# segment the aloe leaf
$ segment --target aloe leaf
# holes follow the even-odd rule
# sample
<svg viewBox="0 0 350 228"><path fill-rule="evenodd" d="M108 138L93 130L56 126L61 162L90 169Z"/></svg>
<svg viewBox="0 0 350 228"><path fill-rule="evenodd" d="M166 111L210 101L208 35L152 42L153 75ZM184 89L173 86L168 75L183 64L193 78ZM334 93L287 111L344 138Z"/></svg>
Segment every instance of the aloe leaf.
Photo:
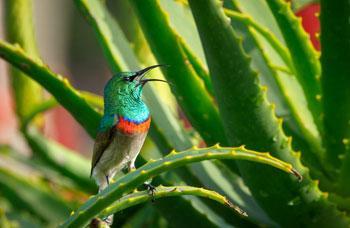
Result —
<svg viewBox="0 0 350 228"><path fill-rule="evenodd" d="M98 112L102 112L103 108L104 108L104 104L103 97L100 96L90 92L86 91L79 91L82 96L88 103L89 104L96 109L97 109Z"/></svg>
<svg viewBox="0 0 350 228"><path fill-rule="evenodd" d="M288 67L290 71L294 72L294 68L289 51L277 38L274 34L269 31L269 30L258 23L248 15L233 11L234 10L224 9L225 14L229 17L233 19L237 20L243 23L247 26L251 27L262 35L269 43L280 56L283 61Z"/></svg>
<svg viewBox="0 0 350 228"><path fill-rule="evenodd" d="M43 101L39 104L33 107L32 108L31 112L26 115L25 114L22 118L22 124L21 128L23 129L27 129L32 120L39 114L48 110L58 105L58 102L52 97ZM102 97L89 92L84 91L80 91L81 94L90 105L99 110L103 110L103 99Z"/></svg>
<svg viewBox="0 0 350 228"><path fill-rule="evenodd" d="M254 21L259 22L260 25L267 28L270 32L274 34L279 41L284 45L286 45L279 27L265 0L257 0L253 2L252 1L238 0L231 0L231 1L235 7L233 8L244 14L246 14L250 16Z"/></svg>
<svg viewBox="0 0 350 228"><path fill-rule="evenodd" d="M182 8L178 12L177 9L170 6L174 6L169 2L165 2L160 1L160 5L167 9L167 11L169 14L169 25L174 29L180 28L179 26L184 24L179 22L185 22L185 18L188 19L186 23L186 27L191 27L191 22L193 23L192 17L185 17L189 15L184 15L189 8ZM199 163L201 164L197 164L191 165L190 173L192 170L196 176L200 175L202 176L201 181L204 186L207 186L208 179L210 179L210 170L205 167L210 164ZM197 59L198 63L202 65L201 63L201 59L196 56L194 56L194 52L191 50L193 46L187 45L187 44L191 44L196 41L195 37L199 35L194 35L191 43L187 38L185 45L185 40L182 36L177 39L179 40L183 50L190 60L190 55ZM181 170L181 174L177 171L182 178L187 181L190 179L192 179L190 183L192 185L197 183L199 181L193 181L193 178L189 178L189 175L187 175L188 171L183 168ZM211 202L205 202L213 211L224 210L226 209L222 208L218 208L215 204L207 204ZM225 216L226 214L219 213L219 215L228 222L234 220L231 216ZM225 164L229 166L233 172L237 172L237 169L233 163L233 161L228 164L225 160ZM209 77L203 75L202 79L207 85L207 89L210 81L205 82L204 77ZM214 182L218 182L217 187L220 183L221 179L215 179ZM189 31L181 33L181 35L188 35ZM251 207L250 203L245 202L247 207ZM190 29L191 32L196 31L194 27ZM197 69L197 74L202 69ZM197 55L200 56L200 53L196 52ZM234 200L240 197L236 196ZM193 60L193 65L195 65L194 62ZM223 193L227 194L228 192ZM170 220L173 221L174 219Z"/></svg>
<svg viewBox="0 0 350 228"><path fill-rule="evenodd" d="M294 75L293 64L289 52L273 32L278 28L273 29L271 24L272 29L266 26L260 25L268 23L270 21L265 13L262 15L257 15L257 13L250 15L234 12L235 11L225 9L225 14L229 16L236 21L242 22L248 26L249 31L254 43L264 59L268 68L270 78L271 76L271 72L282 94L283 99L287 101L288 109L293 113L289 114L290 116L298 121L298 128L307 135L314 141L321 141L317 130L312 123L313 122L312 117L307 109L306 102L303 93L299 84L290 74ZM234 0L234 6L238 7L246 13L252 13L240 5L251 5L252 3ZM253 6L249 6L251 9L254 5L258 9L264 5L256 4L260 1L254 2ZM268 7L263 11L269 12ZM259 19L260 24L255 21ZM285 67L291 68L289 70L285 68ZM285 116L287 114L279 114ZM259 72L262 69L258 68ZM285 52L284 55L280 53ZM233 17L230 16L232 13Z"/></svg>
<svg viewBox="0 0 350 228"><path fill-rule="evenodd" d="M323 126L321 122L322 109L321 98L321 86L319 80L321 76L321 68L317 53L313 48L308 36L302 27L300 20L295 16L288 3L280 0L266 0L279 26L287 46L290 52L295 69L296 77L298 80L304 91L309 109L313 115L314 121L319 131L323 132Z"/></svg>
<svg viewBox="0 0 350 228"><path fill-rule="evenodd" d="M192 14L188 6L187 1L179 0L181 1L175 0L158 0L160 7L166 12L169 24L174 31L181 37L183 41L198 58L198 59L202 64L206 65L206 62L201 44L200 45L200 40Z"/></svg>
<svg viewBox="0 0 350 228"><path fill-rule="evenodd" d="M97 189L95 184L93 182L89 177L90 169L90 162L76 153L58 144L53 141L47 139L33 129L32 131L28 132L24 132L25 137L29 145L33 151L35 157L41 160L62 175L71 179L78 188L85 192L96 192Z"/></svg>
<svg viewBox="0 0 350 228"><path fill-rule="evenodd" d="M228 9L224 9L225 14L234 20L232 26L242 32L244 40L243 47L252 56L252 67L260 73L262 84L267 85L267 96L276 106L276 114L284 118L284 128L288 128L288 134L294 137L293 144L295 144L295 139L301 139L300 134L304 133L309 144L303 148L303 152L307 153L307 156L303 156L309 164L310 160L319 167L318 172L321 170L319 158L324 155L324 151L321 145L321 141L311 115L309 112L300 86L293 76L294 70L289 51L285 47L270 30L258 23L249 15L236 12ZM239 1L232 1L234 8L244 8L238 4L249 5L252 3ZM266 15L258 15L254 13L255 19L263 22L268 21ZM264 4L260 5L256 0L251 8L256 8L260 9ZM243 23L247 29L242 29L236 21ZM304 140L299 145L308 143ZM268 9L262 10L268 12Z"/></svg>
<svg viewBox="0 0 350 228"><path fill-rule="evenodd" d="M203 224L202 227L217 227L228 226L230 225L222 218L223 214L218 214L223 208L228 208L219 204L215 203L216 207L211 207L213 206L207 203L212 201L211 200L207 200L203 202L200 198L192 196L181 196L183 197L172 198L172 197L159 200L154 205L157 209L157 211L175 227L181 227L188 226L192 227L199 223ZM166 173L161 176L154 178L152 183L156 186L160 184L171 185L175 185L178 183L170 173ZM235 221L231 224L249 224L249 221L243 219L239 216L233 213L232 214L232 210L226 209L231 212L230 215ZM222 209L219 211L215 210L218 208ZM182 170L185 167L181 167ZM209 205L210 207L206 206Z"/></svg>
<svg viewBox="0 0 350 228"><path fill-rule="evenodd" d="M325 179L329 178L329 172L325 171L325 167L329 168L329 166L324 163L325 150L323 149L321 141L317 131L313 126L309 124L312 120L312 116L310 116L305 112L303 108L308 108L303 105L302 99L298 98L301 91L294 86L295 80L277 71L272 65L268 55L268 50L264 51L264 44L255 30L249 29L250 32L257 46L266 62L272 77L274 78L280 90L281 94L290 113L289 117L296 124L299 134L289 126L284 126L284 128L290 130L287 132L293 136L293 140L303 137L303 143L308 145L302 147L303 151L302 158L305 163L314 167L309 171L318 178ZM324 180L329 182L331 180Z"/></svg>
<svg viewBox="0 0 350 228"><path fill-rule="evenodd" d="M41 102L40 104L33 106L31 112L23 116L22 119L21 127L22 129L26 129L32 120L39 114L56 106L57 105L57 101L55 99L51 98Z"/></svg>
<svg viewBox="0 0 350 228"><path fill-rule="evenodd" d="M162 9L166 12L169 20L169 25L178 36L181 46L186 55L189 62L192 66L198 76L203 80L205 87L212 96L213 91L204 56L203 50L200 44L200 39L194 22L193 17L186 1L177 1L159 0L160 5Z"/></svg>
<svg viewBox="0 0 350 228"><path fill-rule="evenodd" d="M266 37L247 22L248 29L241 28L237 22L242 21L238 16L230 18L234 19L231 25L243 33L244 40L243 47L252 56L252 67L258 71L261 79L261 84L266 85L268 89L267 94L269 101L276 105L276 115L284 118L283 128L289 136L292 136L293 147L302 151L302 160L310 169L312 176L321 180L322 188L329 190L333 187L330 181L335 178L331 176L332 171L324 159L325 151L322 145L322 141L317 129L313 122L313 118L307 107L305 96L299 83L294 76L284 69L286 66L284 62ZM262 15L255 13L252 9L248 10L239 4L248 5L252 3L241 1L233 1L233 6L242 10L250 16L244 14L243 18L255 18L250 20L256 20L263 25L268 19L266 12ZM259 8L266 7L262 11L270 12L268 6L258 4L260 1L256 1L248 8ZM274 31L273 26L270 30L265 29L267 34ZM278 41L277 37L273 38Z"/></svg>
<svg viewBox="0 0 350 228"><path fill-rule="evenodd" d="M267 215L254 199L254 198L248 188L244 183L243 178L231 172L229 168L225 165L220 162L220 159L213 162L217 167L209 166L211 177L214 180L220 180L220 184L219 188L216 188L215 185L209 185L205 187L219 192L227 197L243 209L249 216L250 221L256 224L263 224L269 227L277 226ZM221 207L217 209L223 217L228 213L228 209ZM236 218L232 218L225 217L229 221ZM221 178L224 178L225 180L221 180Z"/></svg>
<svg viewBox="0 0 350 228"><path fill-rule="evenodd" d="M190 63L198 76L203 80L205 87L207 90L211 95L213 94L213 90L208 71L201 62L198 57L197 57L183 40L179 38L180 39L181 47L185 53Z"/></svg>
<svg viewBox="0 0 350 228"><path fill-rule="evenodd" d="M26 179L1 167L0 170L0 176L1 194L5 196L12 204L16 208L23 210L27 210L40 218L48 223L57 223L63 220L68 214L69 208L61 199L42 187L42 183L37 183L39 181L31 180L26 177ZM41 202L39 207L38 202Z"/></svg>
<svg viewBox="0 0 350 228"><path fill-rule="evenodd" d="M162 186L158 186L153 199L157 199L157 204L164 204L163 202L158 200L159 198L186 195L191 195L210 199L212 200L205 200L211 202L220 206L217 208L223 208L227 209L228 216L230 216L234 221L231 222L231 224L239 225L239 227L252 227L255 225L248 221L243 217L248 216L240 208L234 205L228 200L223 196L213 191L206 190L206 189L187 186L172 186L166 187ZM125 208L152 200L152 196L146 191L132 193L123 197L112 205L104 210L102 212L98 217L102 218L117 211L124 210ZM186 216L185 220L187 221L186 226L192 227L199 223L203 222L203 219L197 221L196 218L188 214L180 213L182 217ZM178 211L173 211L172 218L168 219L174 228L184 224L178 224L178 219L173 217L180 211L177 203L171 205ZM169 208L169 202L165 202L164 208ZM219 211L215 211L218 215L222 216L221 212L224 210ZM203 223L203 227L208 227L208 224L204 225ZM175 202L179 199L177 198L173 200ZM224 222L219 224L223 226ZM163 217L167 218L167 214Z"/></svg>
<svg viewBox="0 0 350 228"><path fill-rule="evenodd" d="M206 62L201 57L203 54L199 44L199 37L196 31L192 15L188 7L179 6L171 1L160 1L160 5L166 9L170 19L169 23L171 24L172 28L181 34L181 37L178 37L182 49L186 55L185 61L190 62L198 76L202 79L207 90L212 96L212 88L208 72L202 62ZM190 181L186 184L200 186L199 182L195 180L194 176L190 177L189 173L193 173L198 177L199 174L204 177L209 177L210 170L203 168L207 165L203 163L199 163L197 164L192 164L189 169L183 168L176 171L183 180ZM191 133L183 130L182 123L173 124L171 129L176 129L180 128L177 135L173 135L175 136L184 138L188 141L182 141L182 145L178 143L175 144L171 142L175 149L180 150L187 149L194 144L199 144L193 140L193 138L191 143L187 138L194 137L192 136L187 136ZM136 47L144 46L144 50L141 57L145 61L150 64L155 64L153 56L151 53L143 36L139 35L138 43L136 43ZM234 172L238 172L232 161L230 165ZM175 137L172 136L167 136L168 141L173 142ZM207 178L201 178L203 186L205 186ZM166 132L171 132L167 128L164 133L166 136ZM162 125L159 125L159 130L161 130ZM163 94L163 90L158 92ZM203 170L199 173L197 170Z"/></svg>
<svg viewBox="0 0 350 228"><path fill-rule="evenodd" d="M186 1L169 1L159 0L160 5L167 13L169 21L169 24L175 33L179 34L178 38L180 42L182 50L183 50L187 58L186 58L192 66L198 76L203 80L205 87L212 96L213 91L207 69L203 51L200 45L200 40L197 32L195 28L195 24L190 10Z"/></svg>
<svg viewBox="0 0 350 228"><path fill-rule="evenodd" d="M186 55L185 61L188 61L193 67L199 77L203 80L205 87L212 96L212 88L209 76L207 70L202 64L203 60L199 58L200 54L197 51L195 46L188 46L194 42L195 42L195 38L199 39L198 34L191 34L196 32L195 27L189 29L179 26L186 24L186 26L191 27L191 22L194 23L191 15L188 15L190 12L188 7L181 7L180 11L177 6L171 3L171 1L160 1L160 5L164 7L169 15L170 22L174 30L179 31L180 34L186 36L184 37L178 37L182 49ZM188 184L198 186L208 186L208 182L215 182L216 190L220 190L221 185L220 184L224 178L212 179L210 178L211 170L207 168L210 164L210 162L205 163L199 163L193 164L188 167L184 167L176 170L176 174ZM208 211L204 211L205 215L202 219L206 219L211 218L215 214L219 216L218 221L224 221L232 225L237 226L235 225L241 226L242 220L239 220L232 216L228 209L210 201L204 201L205 205L208 206ZM188 220L182 216L178 216L178 218L174 218L174 214L177 214L176 210L170 210L168 206L163 209L158 207L163 216L171 221L172 225L176 221L179 227L183 221L187 224L189 219L191 218L194 225L196 224L194 217L194 215L187 213L182 213L187 215ZM190 199L188 203L184 201L181 211L188 210L185 205L187 204L190 209L192 207ZM231 167L235 173L238 168L234 169L234 160L230 164L224 163ZM244 202L243 204L251 209L251 203ZM196 211L191 212L200 218L201 214ZM193 38L185 42L185 37L189 36L190 32L191 33L190 37ZM239 199L236 194L232 199L234 201ZM149 54L147 55L148 63L152 58ZM226 195L231 192L223 191L222 194ZM189 147L183 144L182 149L188 148ZM143 56L145 60L145 52L142 52ZM223 226L223 223L219 222L219 226ZM173 139L172 138L168 138L170 143ZM140 44L135 44L139 47L140 47ZM242 222L246 225L246 221ZM152 65L155 62L151 62ZM152 134L152 128L150 132ZM180 147L174 147L178 149ZM255 213L258 210L254 210Z"/></svg>
<svg viewBox="0 0 350 228"><path fill-rule="evenodd" d="M201 162L203 166L195 169L197 174L198 172L199 177L203 184L202 188L211 189L225 196L234 203L243 209L250 216L248 217L250 224L247 224L247 221L237 220L236 217L232 217L232 213L229 209L209 200L205 202L212 210L228 223L236 227L246 226L250 226L254 224L264 224L268 226L272 226L275 225L258 205L252 196L248 188L244 183L241 177L231 171L227 163L223 163L221 160L207 161ZM232 160L224 160L227 162L235 162ZM208 172L208 175L202 175L200 174ZM236 223L238 222L244 222L242 223Z"/></svg>
<svg viewBox="0 0 350 228"><path fill-rule="evenodd" d="M234 212L239 214L242 216L248 216L242 209L237 206L233 204L225 197L216 192L200 188L188 186L158 186L154 194L153 198L156 199L165 197L169 197L187 195L193 195L210 199L215 201L223 205L230 207ZM111 214L113 214L119 211L138 204L146 202L152 199L152 195L150 195L148 191L140 191L142 192L137 192L124 196L117 201L111 206L106 208L101 212L100 217L105 217Z"/></svg>
<svg viewBox="0 0 350 228"><path fill-rule="evenodd" d="M220 227L226 227L231 225L222 219L221 214L217 214L217 211L213 211L213 208L209 208L207 202L211 200L202 201L204 200L194 196L184 196L175 198L171 197L162 199L157 201L157 208L159 213L174 227L194 227L199 224L205 228ZM236 223L245 222L241 217L232 212L232 210L228 209L231 213L230 216L236 218ZM219 204L217 205L220 207L225 207ZM194 208L190 210L189 208ZM217 204L216 202L213 203ZM171 205L171 207L168 206Z"/></svg>
<svg viewBox="0 0 350 228"><path fill-rule="evenodd" d="M302 9L302 8L307 6L307 5L319 2L319 0L293 0L295 1L291 2L292 3L292 7L294 11L294 12L299 10Z"/></svg>
<svg viewBox="0 0 350 228"><path fill-rule="evenodd" d="M89 177L90 169L90 162L75 152L70 150L55 142L46 138L35 129L29 129L29 125L35 116L56 106L57 104L55 99L51 98L34 107L31 113L23 117L22 126L22 131L27 141L33 152L34 158L38 159L62 175L71 179L79 189L85 192L96 192L96 186ZM100 106L104 104L99 96L85 92L83 93L86 99Z"/></svg>
<svg viewBox="0 0 350 228"><path fill-rule="evenodd" d="M125 59L129 57L129 61L134 61L134 59L130 59L130 55L125 55L123 58L120 54L119 48L127 49L127 47L119 47L115 44L119 43L121 38L118 35L120 30L118 26L106 9L103 3L99 1L91 0L75 0L74 3L78 8L87 18L89 23L94 30L97 36L110 67L113 73L120 72L128 69L128 65ZM112 30L112 27L116 28L116 31Z"/></svg>
<svg viewBox="0 0 350 228"><path fill-rule="evenodd" d="M218 142L227 142L223 133L221 121L216 108L213 104L213 100L205 89L201 79L196 75L194 69L185 63L185 53L181 48L178 36L171 28L165 14L161 9L158 1L144 1L130 1L140 22L142 29L154 55L159 63L167 64L171 66L169 69L161 69L169 82L173 83L172 90L190 121L193 127L197 130L209 146ZM147 6L147 13L145 10Z"/></svg>
<svg viewBox="0 0 350 228"><path fill-rule="evenodd" d="M236 32L237 30L237 35L243 38L243 48L252 58L251 66L255 71L259 72L259 77L263 86L267 86L267 96L270 102L276 104L276 115L283 117L290 115L280 90L275 80L271 75L269 68L254 40L247 26L233 18L232 17L231 25ZM257 0L253 2L249 1L233 0L226 5L229 9L236 10L258 22L261 26L265 28L276 37L276 38L284 47L285 44L272 14L271 13L269 8L264 0ZM265 38L260 34L258 34L259 39L264 45L264 49L270 60L272 65L287 68L280 56ZM294 127L295 124L288 117L284 120L289 124Z"/></svg>
<svg viewBox="0 0 350 228"><path fill-rule="evenodd" d="M350 37L349 19L350 15L350 3L346 1L335 2L323 0L321 3L321 44L322 54L321 58L322 68L322 81L324 112L324 120L325 132L324 139L327 146L327 159L336 169L341 165L339 188L339 193L350 196L350 177L349 173L350 169L350 91L349 87L350 83L350 71L349 67L350 49L349 41ZM345 157L344 161L339 160L340 156Z"/></svg>
<svg viewBox="0 0 350 228"><path fill-rule="evenodd" d="M200 174L204 176L208 176L210 175L210 171L204 167L207 164L195 164L195 167L191 166L191 170L193 170L197 177L198 175L198 170L203 170L205 171ZM179 22L181 19L177 18L175 18L172 14L175 7L171 7L171 5L168 1L166 5L165 2L160 2L161 4L159 5L164 6L169 4L169 7L167 7L169 14L169 20L168 27L172 27L173 29L174 25L175 24L172 24L173 26L170 26L171 22L175 22L171 19L173 19ZM232 172L237 172L237 169L232 162L229 164L225 163L226 164L230 166L230 168L234 171ZM223 213L219 215L227 221L232 221L232 218L223 216ZM179 39L180 44L184 44L185 39L177 36L178 41ZM202 182L203 185L206 186L207 178L201 178ZM155 7L155 10L161 15L165 13L159 12L160 8L159 7ZM175 26L175 28L181 27L181 23L178 23L178 26ZM208 206L215 211L218 208L214 209L212 208L213 204ZM183 10L189 10L187 8L183 9L180 10L185 13L185 11ZM186 50L183 49L185 49L182 45L182 49L185 53L186 55ZM215 182L219 182L221 180L214 180ZM192 22L190 20L186 26ZM190 31L195 31L193 27ZM196 52L197 55L200 56L200 53ZM152 2L152 6L156 4ZM176 34L175 30L171 30L175 32L173 33ZM193 36L194 41L196 36ZM199 61L200 63L199 58L195 58ZM184 180L186 180L189 178L185 178ZM149 4L146 6L149 7ZM179 176L184 177L183 175ZM188 175L185 176L186 177L188 177ZM176 14L176 13L177 12L173 13ZM159 18L156 19L159 20ZM164 42L164 41L165 40L161 41ZM190 47L190 45L187 46ZM187 54L189 54L188 51ZM186 61L186 59L183 60ZM149 16L148 14L147 17ZM152 28L147 28L150 29Z"/></svg>
<svg viewBox="0 0 350 228"><path fill-rule="evenodd" d="M7 38L10 42L19 44L30 56L35 58L38 57L38 53L36 45L32 22L32 1L13 0L13 1L5 1L6 17L6 28ZM29 78L22 72L12 67L10 69L13 92L16 104L16 113L20 119L29 112L31 112L31 108L41 102L43 98L43 93L42 89L36 82ZM38 125L40 122L37 122Z"/></svg>
<svg viewBox="0 0 350 228"><path fill-rule="evenodd" d="M252 68L258 72L259 72L259 77L262 85L268 87L267 94L269 100L276 105L276 114L279 116L286 116L290 115L280 91L280 90L274 79L271 75L269 68L260 51L256 44L255 40L251 33L248 29L251 28L234 18L232 18L231 25L236 32L238 36L243 38L243 48L252 58ZM257 0L253 2L241 0L232 0L224 7L237 11L246 16L259 23L259 26L267 29L281 45L285 46L285 44L279 29L269 8L264 0ZM258 33L259 40L263 45L265 53L267 54L270 60L269 64L284 68L288 68L286 64L283 61L281 57L261 33ZM289 123L289 118L284 119Z"/></svg>
<svg viewBox="0 0 350 228"><path fill-rule="evenodd" d="M55 99L51 98L32 108L32 112L23 117L21 129L27 141L33 152L34 157L49 166L62 175L71 179L77 187L86 192L94 192L97 190L96 186L88 176L90 171L90 162L77 153L72 151L53 141L46 138L35 129L29 129L29 125L35 116L48 110L56 106L57 102ZM103 106L101 98L93 94L83 92L83 93L87 100L91 100L96 105Z"/></svg>
<svg viewBox="0 0 350 228"><path fill-rule="evenodd" d="M290 226L317 225L338 227L347 226L350 222L335 207L317 187L317 182L312 181L306 168L300 163L300 158L293 151L289 142L282 130L282 121L276 118L271 107L267 101L264 93L259 84L257 74L251 70L249 58L245 54L239 41L223 12L219 2L212 0L199 1L191 0L189 2L199 31L209 67L216 96L221 114L225 124L225 128L229 141L233 145L244 144L257 150L271 151L273 155L292 164L304 176L304 181L299 183L289 177L280 175L267 167L257 165L252 163L238 162L241 173L245 182L260 205L272 219L281 225ZM267 181L261 177L269 177Z"/></svg>
<svg viewBox="0 0 350 228"><path fill-rule="evenodd" d="M101 117L99 113L94 110L81 95L79 92L72 87L67 79L49 70L48 67L43 64L38 60L36 60L27 55L20 47L11 45L0 40L0 57L4 59L27 74L29 76L40 84L53 95L58 102L68 110L71 114L86 130L93 138L95 136L99 121Z"/></svg>
<svg viewBox="0 0 350 228"><path fill-rule="evenodd" d="M156 161L150 161L143 166L119 179L114 183L110 184L108 188L90 199L82 206L64 223L62 227L76 227L85 226L92 218L96 216L105 208L111 205L114 201L118 199L125 193L129 192L150 178L164 172L190 163L214 159L239 159L267 164L292 174L298 178L302 178L290 165L272 157L267 153L261 153L248 150L243 147L231 148L219 147L217 145L209 148L199 149L192 149L178 153L174 151L167 156Z"/></svg>

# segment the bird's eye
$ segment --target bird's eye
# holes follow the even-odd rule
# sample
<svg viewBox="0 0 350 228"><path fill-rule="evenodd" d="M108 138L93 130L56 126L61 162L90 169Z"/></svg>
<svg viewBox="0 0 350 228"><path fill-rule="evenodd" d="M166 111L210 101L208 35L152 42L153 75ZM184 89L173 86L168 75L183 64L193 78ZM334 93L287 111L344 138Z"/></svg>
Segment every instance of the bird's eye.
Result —
<svg viewBox="0 0 350 228"><path fill-rule="evenodd" d="M124 81L128 81L128 82L132 81L132 78L130 77L124 77L124 79L123 77Z"/></svg>

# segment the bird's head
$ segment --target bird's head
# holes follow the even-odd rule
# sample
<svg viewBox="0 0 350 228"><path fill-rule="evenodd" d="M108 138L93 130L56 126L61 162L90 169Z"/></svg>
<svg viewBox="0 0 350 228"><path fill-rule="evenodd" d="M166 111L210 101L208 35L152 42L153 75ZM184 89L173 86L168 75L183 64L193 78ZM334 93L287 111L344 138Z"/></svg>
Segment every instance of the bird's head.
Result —
<svg viewBox="0 0 350 228"><path fill-rule="evenodd" d="M104 91L105 113L110 114L122 114L125 112L138 111L142 112L142 108L146 108L142 100L142 92L144 87L146 83L153 81L168 82L160 79L151 79L145 78L146 74L151 70L158 67L166 66L168 65L153 65L139 71L133 72L122 72L118 73L111 78L106 85Z"/></svg>

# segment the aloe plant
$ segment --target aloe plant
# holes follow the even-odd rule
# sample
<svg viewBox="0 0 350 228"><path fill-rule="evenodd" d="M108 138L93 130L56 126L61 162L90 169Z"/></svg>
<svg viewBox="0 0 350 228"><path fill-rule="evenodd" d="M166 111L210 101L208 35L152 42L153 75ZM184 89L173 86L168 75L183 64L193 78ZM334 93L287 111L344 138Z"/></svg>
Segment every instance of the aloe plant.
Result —
<svg viewBox="0 0 350 228"><path fill-rule="evenodd" d="M120 10L130 11L125 20L133 20L128 25L135 32L130 34L120 17L115 18L114 8L99 0L73 0L74 5L93 31L113 74L120 71L136 70L147 65L158 63L172 65L158 73L171 82L170 89L162 90L154 86L146 87L145 96L153 116L149 137L137 162L139 168L127 174L118 176L105 190L97 194L96 186L89 178L89 159L46 137L42 131L43 113L61 104L91 137L95 137L104 102L100 96L72 86L67 78L54 72L40 59L32 23L31 1L13 0L6 3L6 25L7 41L0 40L0 57L11 64L10 76L19 129L32 152L31 156L24 156L9 145L0 146L0 158L6 162L0 164L0 205L9 205L0 210L1 224L10 227L14 224L39 226L84 227L92 223L103 224L103 218L115 212L115 226L188 227L252 227L260 226L277 227L350 227L350 105L350 72L347 63L350 51L349 1L321 0L321 55L313 47L293 9L299 8L311 1L292 1L293 7L282 0L258 0L254 1L236 0L187 0L178 1L164 0L134 0L123 3ZM148 193L137 188L150 177L157 186L154 197L155 203L146 204L153 199ZM147 155L152 149L160 156L152 159ZM177 108L182 109L186 117L180 117ZM182 121L189 121L190 127L183 127ZM43 96L43 89L49 93L51 97Z"/></svg>

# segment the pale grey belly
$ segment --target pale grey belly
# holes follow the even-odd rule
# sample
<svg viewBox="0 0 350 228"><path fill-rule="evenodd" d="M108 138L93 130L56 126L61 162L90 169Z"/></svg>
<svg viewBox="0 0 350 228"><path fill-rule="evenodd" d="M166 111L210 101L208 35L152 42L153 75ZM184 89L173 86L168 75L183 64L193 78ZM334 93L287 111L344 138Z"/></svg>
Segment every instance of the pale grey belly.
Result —
<svg viewBox="0 0 350 228"><path fill-rule="evenodd" d="M145 133L134 135L127 135L117 132L113 140L104 152L102 156L94 168L94 172L102 172L106 177L106 175L110 176L127 166L131 163L133 164L143 145L147 133Z"/></svg>

